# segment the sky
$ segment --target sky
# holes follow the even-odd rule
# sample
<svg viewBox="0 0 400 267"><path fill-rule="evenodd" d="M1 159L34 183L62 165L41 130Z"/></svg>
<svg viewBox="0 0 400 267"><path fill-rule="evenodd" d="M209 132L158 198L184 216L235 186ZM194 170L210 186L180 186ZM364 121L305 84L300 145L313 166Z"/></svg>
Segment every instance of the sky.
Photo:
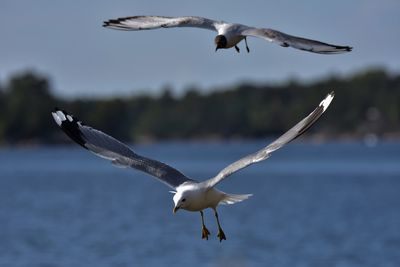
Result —
<svg viewBox="0 0 400 267"><path fill-rule="evenodd" d="M268 1L264 0L248 1L204 1L100 0L95 1L13 0L0 0L0 82L4 84L11 75L27 70L32 70L49 77L56 95L72 98L138 94L144 92L155 93L169 86L178 94L191 87L207 90L246 81L278 83L291 79L310 81L323 78L333 74L346 76L370 67L381 66L392 72L400 72L400 15L400 0L380 0L292 1L284 0ZM349 45L354 47L353 52L339 55L320 55L282 47L257 38L247 38L251 53L246 53L244 43L240 43L241 51L240 55L233 49L215 51L213 40L217 33L201 29L189 28L163 29L137 32L116 31L102 27L102 22L109 19L135 15L154 15L175 16L194 15L259 27L276 29L289 34L310 38L338 45Z"/></svg>

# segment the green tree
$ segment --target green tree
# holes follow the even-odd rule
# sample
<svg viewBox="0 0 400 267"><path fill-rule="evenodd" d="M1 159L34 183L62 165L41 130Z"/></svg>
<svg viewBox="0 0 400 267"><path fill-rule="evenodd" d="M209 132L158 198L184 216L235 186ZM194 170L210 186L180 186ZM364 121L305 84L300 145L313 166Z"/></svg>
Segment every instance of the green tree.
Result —
<svg viewBox="0 0 400 267"><path fill-rule="evenodd" d="M7 142L12 143L19 142L23 140L28 141L44 141L48 139L51 133L52 129L50 113L56 102L50 92L48 79L32 72L26 72L12 77L6 87L6 102L5 109L7 115L5 121L5 129L4 136Z"/></svg>
<svg viewBox="0 0 400 267"><path fill-rule="evenodd" d="M362 136L368 133L382 135L400 133L400 75L391 74L381 69L371 69L345 78L335 76L307 84L293 80L283 85L254 84L248 83L203 93L193 87L180 97L175 97L167 87L159 97L146 95L134 96L127 98L97 99L79 99L67 101L53 97L48 79L44 76L29 72L13 75L0 92L0 143L43 142L68 140L57 128L50 116L50 112L55 105L64 108L90 125L123 140L187 138L204 138L261 137L283 133L311 111L328 92L335 89L336 95L335 100L326 115L326 119L319 120L318 127L313 127L310 132L326 133L331 135L348 134L355 136Z"/></svg>

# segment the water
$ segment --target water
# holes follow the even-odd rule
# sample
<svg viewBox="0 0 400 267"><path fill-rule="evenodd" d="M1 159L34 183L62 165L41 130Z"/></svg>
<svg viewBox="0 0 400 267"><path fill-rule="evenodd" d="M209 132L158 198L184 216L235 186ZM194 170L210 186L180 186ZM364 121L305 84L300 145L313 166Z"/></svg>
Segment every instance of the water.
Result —
<svg viewBox="0 0 400 267"><path fill-rule="evenodd" d="M392 142L379 143L374 147L368 147L361 143L337 143L317 144L302 142L291 144L275 154L268 160L243 170L220 184L219 188L230 193L255 193L250 199L238 204L220 207L219 212L222 226L228 238L220 244L216 237L216 224L211 211L205 211L206 223L212 234L211 239L207 241L201 239L200 214L182 211L172 215L173 201L167 187L153 179L136 171L116 168L77 146L10 150L0 149L0 266L58 267L65 266L228 266L400 266L400 143ZM135 146L139 153L165 161L191 177L201 180L212 176L229 163L263 146L265 141L230 143L165 143Z"/></svg>

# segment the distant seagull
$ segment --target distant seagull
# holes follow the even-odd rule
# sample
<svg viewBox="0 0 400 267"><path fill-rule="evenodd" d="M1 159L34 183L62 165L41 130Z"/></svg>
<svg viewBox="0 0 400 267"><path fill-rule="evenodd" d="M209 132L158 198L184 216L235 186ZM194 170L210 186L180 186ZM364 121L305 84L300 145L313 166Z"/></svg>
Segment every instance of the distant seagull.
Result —
<svg viewBox="0 0 400 267"><path fill-rule="evenodd" d="M279 149L305 132L308 128L314 124L328 107L334 96L334 92L330 92L315 110L280 137L266 147L231 164L218 173L215 177L201 182L189 178L177 170L161 162L141 156L132 151L128 146L108 135L100 131L85 125L69 114L56 108L52 115L55 121L70 138L86 149L101 157L109 160L114 164L118 166L134 168L156 177L158 179L173 189L174 213L180 209L191 211L200 211L202 222L202 238L207 240L210 233L204 223L203 210L211 207L214 211L218 227L218 237L220 241L227 239L220 225L218 214L216 209L219 204L233 204L249 198L251 194L238 195L225 193L216 189L215 186L220 182L232 174L254 163L267 159L274 151Z"/></svg>
<svg viewBox="0 0 400 267"><path fill-rule="evenodd" d="M192 16L178 17L152 16L132 16L130 17L125 17L109 20L104 22L103 26L114 29L135 31L140 30L147 30L161 28L184 27L193 27L206 29L216 31L218 34L214 40L216 47L215 52L219 49L225 49L235 47L236 51L240 51L237 45L241 40L245 40L247 52L250 51L247 44L247 36L259 37L278 44L283 47L292 47L298 49L321 54L334 54L352 51L352 47L348 46L342 46L334 45L300 37L292 36L276 30L265 28L256 28L234 23L229 23L222 21L218 21L205 18Z"/></svg>

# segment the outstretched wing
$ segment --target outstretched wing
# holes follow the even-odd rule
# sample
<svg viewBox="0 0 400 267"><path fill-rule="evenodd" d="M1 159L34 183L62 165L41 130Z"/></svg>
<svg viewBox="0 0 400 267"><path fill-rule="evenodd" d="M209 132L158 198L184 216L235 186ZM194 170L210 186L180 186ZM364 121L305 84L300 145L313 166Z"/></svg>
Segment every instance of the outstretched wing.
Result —
<svg viewBox="0 0 400 267"><path fill-rule="evenodd" d="M92 128L83 124L77 119L63 111L56 108L52 115L55 121L66 134L74 141L86 149L101 157L109 160L115 165L123 167L130 167L147 173L157 178L161 181L174 189L184 182L193 181L177 170L161 162L141 156L135 153L126 145L112 137L98 130Z"/></svg>
<svg viewBox="0 0 400 267"><path fill-rule="evenodd" d="M184 27L191 27L202 28L211 30L216 31L216 27L220 22L213 20L201 17L190 16L180 17L153 16L132 16L130 17L124 17L116 19L112 19L104 22L103 26L109 28L121 30L129 30L133 31L142 30L147 30L161 28Z"/></svg>
<svg viewBox="0 0 400 267"><path fill-rule="evenodd" d="M348 46L344 46L334 45L318 41L290 35L284 33L276 30L271 29L255 28L249 28L245 29L240 33L245 36L250 36L259 37L278 44L284 47L292 47L298 49L315 53L324 54L334 54L352 51L352 47Z"/></svg>
<svg viewBox="0 0 400 267"><path fill-rule="evenodd" d="M321 102L317 108L306 117L285 133L266 147L235 162L231 164L218 173L218 175L210 179L203 182L209 187L213 187L214 186L221 181L232 174L250 165L264 160L270 157L271 153L279 149L291 141L303 134L307 130L315 123L328 107L332 100L334 96L334 92L329 93L325 99Z"/></svg>

